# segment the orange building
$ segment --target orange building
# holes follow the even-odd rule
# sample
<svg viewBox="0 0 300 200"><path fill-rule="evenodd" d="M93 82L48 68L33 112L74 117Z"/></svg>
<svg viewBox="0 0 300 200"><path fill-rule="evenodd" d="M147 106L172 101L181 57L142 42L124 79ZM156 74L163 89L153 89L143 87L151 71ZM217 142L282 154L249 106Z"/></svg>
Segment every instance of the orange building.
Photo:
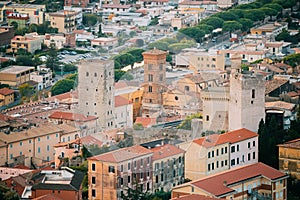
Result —
<svg viewBox="0 0 300 200"><path fill-rule="evenodd" d="M3 88L1 89L0 90L0 106L8 105L9 104L13 102L14 102L14 91L8 88Z"/></svg>
<svg viewBox="0 0 300 200"><path fill-rule="evenodd" d="M257 163L233 169L214 175L206 177L190 182L174 187L172 191L172 198L179 197L185 195L193 194L200 195L208 196L216 198L231 199L239 200L248 199L262 199L285 200L287 199L287 180L288 176L286 174L279 171L262 163Z"/></svg>
<svg viewBox="0 0 300 200"><path fill-rule="evenodd" d="M141 146L131 146L133 147L124 148L92 157L88 159L88 182L89 188L88 195L90 200L116 200L121 198L121 194L126 191L124 189L129 187L134 188L138 183L144 192L152 190L152 158L153 152Z"/></svg>
<svg viewBox="0 0 300 200"><path fill-rule="evenodd" d="M298 138L298 139L286 142L286 143L278 145L279 149L279 170L287 173L291 175L291 176L300 180L300 138Z"/></svg>

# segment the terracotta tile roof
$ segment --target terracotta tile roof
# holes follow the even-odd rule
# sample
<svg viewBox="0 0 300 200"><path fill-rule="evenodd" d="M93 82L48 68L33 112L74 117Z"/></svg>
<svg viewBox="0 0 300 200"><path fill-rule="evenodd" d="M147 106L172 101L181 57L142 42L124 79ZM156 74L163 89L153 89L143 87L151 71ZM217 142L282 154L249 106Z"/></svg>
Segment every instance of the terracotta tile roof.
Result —
<svg viewBox="0 0 300 200"><path fill-rule="evenodd" d="M31 199L33 200L63 200L63 199L59 197L52 193L50 193L36 198Z"/></svg>
<svg viewBox="0 0 300 200"><path fill-rule="evenodd" d="M289 141L283 144L279 144L278 146L280 147L293 148L300 149L300 138L294 140L290 141Z"/></svg>
<svg viewBox="0 0 300 200"><path fill-rule="evenodd" d="M117 89L124 88L128 86L126 82L121 80L117 82L115 82L115 89Z"/></svg>
<svg viewBox="0 0 300 200"><path fill-rule="evenodd" d="M220 198L216 198L207 196L194 194L189 194L191 195L186 195L178 197L173 198L170 200L220 200Z"/></svg>
<svg viewBox="0 0 300 200"><path fill-rule="evenodd" d="M150 127L151 125L155 125L156 123L156 118L139 117L138 117L137 116L135 123L139 123L142 124L143 127Z"/></svg>
<svg viewBox="0 0 300 200"><path fill-rule="evenodd" d="M149 150L153 152L153 156L152 159L154 160L158 160L172 156L179 154L181 154L185 152L185 151L175 146L170 144L166 144L166 145L161 146L150 149Z"/></svg>
<svg viewBox="0 0 300 200"><path fill-rule="evenodd" d="M127 99L119 95L117 96L115 96L115 107L118 107L131 104L131 103L132 102Z"/></svg>
<svg viewBox="0 0 300 200"><path fill-rule="evenodd" d="M292 92L288 92L286 95L290 97L295 97L300 96L300 93L299 92L291 91Z"/></svg>
<svg viewBox="0 0 300 200"><path fill-rule="evenodd" d="M4 88L0 89L0 94L5 95L3 96L9 95L14 93L14 90L12 90L8 88Z"/></svg>
<svg viewBox="0 0 300 200"><path fill-rule="evenodd" d="M276 73L284 73L284 70L283 70L278 67L274 65L267 65L267 67L266 65L267 69Z"/></svg>
<svg viewBox="0 0 300 200"><path fill-rule="evenodd" d="M80 139L83 145L98 145L98 147L101 147L103 143L103 142L99 140L91 135L86 136L81 138Z"/></svg>
<svg viewBox="0 0 300 200"><path fill-rule="evenodd" d="M76 91L71 91L73 92L69 92L54 96L47 98L46 100L50 102L54 102L56 100L61 103L73 103L78 102L78 92Z"/></svg>
<svg viewBox="0 0 300 200"><path fill-rule="evenodd" d="M207 148L209 147L218 145L226 143L235 143L248 139L256 137L258 137L258 134L247 129L243 128L241 129L240 129L229 132L222 134L214 134L204 137L198 138L200 139L193 140L193 142L199 145L203 146Z"/></svg>
<svg viewBox="0 0 300 200"><path fill-rule="evenodd" d="M274 48L278 47L276 48L283 46L283 42L273 42L269 43L265 43L265 46L268 47L276 47Z"/></svg>
<svg viewBox="0 0 300 200"><path fill-rule="evenodd" d="M168 52L157 49L151 49L153 50L146 51L142 53L143 55L146 54L155 54L153 55L160 54L168 54L166 53Z"/></svg>
<svg viewBox="0 0 300 200"><path fill-rule="evenodd" d="M268 109L277 109L292 110L296 107L296 104L284 102L285 101L276 101L272 102L265 102L265 108Z"/></svg>
<svg viewBox="0 0 300 200"><path fill-rule="evenodd" d="M153 153L150 150L138 145L130 147L124 148L123 148L110 152L102 154L89 158L87 159L89 160L93 160L107 162L111 162L116 163L125 161L131 159L146 155L148 154L150 155Z"/></svg>
<svg viewBox="0 0 300 200"><path fill-rule="evenodd" d="M132 6L130 5L113 4L105 4L101 6L103 7L101 8L126 8L124 9L129 8Z"/></svg>
<svg viewBox="0 0 300 200"><path fill-rule="evenodd" d="M267 81L265 85L266 86L265 93L266 94L268 94L281 86L287 83L288 81L289 80L279 79L272 79L274 80Z"/></svg>
<svg viewBox="0 0 300 200"><path fill-rule="evenodd" d="M58 111L56 112L55 112L48 117L50 119L61 119L73 121L84 122L95 120L99 117L93 116L87 116L87 117L81 114L66 112Z"/></svg>
<svg viewBox="0 0 300 200"><path fill-rule="evenodd" d="M287 175L271 167L259 162L257 163L232 169L224 172L194 181L189 183L189 185L192 185L201 189L217 197L228 193L236 191L232 189L229 186L236 183L240 183L245 180L260 176L262 176L272 181L281 178L285 177ZM226 182L226 185L223 183Z"/></svg>

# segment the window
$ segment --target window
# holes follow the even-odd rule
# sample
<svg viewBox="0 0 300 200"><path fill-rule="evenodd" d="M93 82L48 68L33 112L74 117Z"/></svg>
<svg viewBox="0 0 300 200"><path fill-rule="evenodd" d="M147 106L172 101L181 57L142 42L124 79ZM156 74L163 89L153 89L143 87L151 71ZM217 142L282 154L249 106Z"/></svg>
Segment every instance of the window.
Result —
<svg viewBox="0 0 300 200"><path fill-rule="evenodd" d="M129 162L127 167L129 171L131 167L131 163L130 164Z"/></svg>
<svg viewBox="0 0 300 200"><path fill-rule="evenodd" d="M93 176L92 179L92 184L96 184L96 177Z"/></svg>
<svg viewBox="0 0 300 200"><path fill-rule="evenodd" d="M231 153L234 153L235 151L235 146L232 146L231 149Z"/></svg>
<svg viewBox="0 0 300 200"><path fill-rule="evenodd" d="M189 91L190 87L189 89L189 86L186 86L184 87L185 91Z"/></svg>
<svg viewBox="0 0 300 200"><path fill-rule="evenodd" d="M248 142L248 148L250 148L250 142Z"/></svg>
<svg viewBox="0 0 300 200"><path fill-rule="evenodd" d="M50 146L48 144L47 146L47 151L51 150L50 149Z"/></svg>
<svg viewBox="0 0 300 200"><path fill-rule="evenodd" d="M148 88L148 92L152 92L152 86L149 86Z"/></svg>
<svg viewBox="0 0 300 200"><path fill-rule="evenodd" d="M29 141L29 144L31 144L31 138Z"/></svg>
<svg viewBox="0 0 300 200"><path fill-rule="evenodd" d="M248 153L248 162L251 158L251 155L252 154Z"/></svg>
<svg viewBox="0 0 300 200"><path fill-rule="evenodd" d="M255 145L255 141L253 141L253 147L255 147L256 143Z"/></svg>
<svg viewBox="0 0 300 200"><path fill-rule="evenodd" d="M239 158L238 157L236 163L238 166L239 162Z"/></svg>
<svg viewBox="0 0 300 200"><path fill-rule="evenodd" d="M209 115L206 116L206 121L209 121Z"/></svg>
<svg viewBox="0 0 300 200"><path fill-rule="evenodd" d="M208 164L208 171L212 170L210 168L210 164Z"/></svg>
<svg viewBox="0 0 300 200"><path fill-rule="evenodd" d="M152 74L148 74L148 80L149 82L153 82L153 75Z"/></svg>
<svg viewBox="0 0 300 200"><path fill-rule="evenodd" d="M225 155L227 152L227 147L225 147Z"/></svg>
<svg viewBox="0 0 300 200"><path fill-rule="evenodd" d="M224 161L221 161L221 167L225 166L224 165Z"/></svg>
<svg viewBox="0 0 300 200"><path fill-rule="evenodd" d="M86 72L86 76L88 77L89 76L89 72Z"/></svg>
<svg viewBox="0 0 300 200"><path fill-rule="evenodd" d="M161 174L161 181L165 180L163 178L163 174Z"/></svg>
<svg viewBox="0 0 300 200"><path fill-rule="evenodd" d="M253 152L253 159L255 159L256 155L255 157L255 152Z"/></svg>
<svg viewBox="0 0 300 200"><path fill-rule="evenodd" d="M130 183L131 181L131 177L129 175L127 178L127 182Z"/></svg>
<svg viewBox="0 0 300 200"><path fill-rule="evenodd" d="M231 166L234 166L235 164L235 159L232 159L231 162Z"/></svg>
<svg viewBox="0 0 300 200"><path fill-rule="evenodd" d="M214 151L212 151L212 157L214 157Z"/></svg>
<svg viewBox="0 0 300 200"><path fill-rule="evenodd" d="M96 164L94 163L93 162L91 167L93 172L94 171L96 170Z"/></svg>
<svg viewBox="0 0 300 200"><path fill-rule="evenodd" d="M220 155L219 154L219 149L217 149L216 152L216 156Z"/></svg>
<svg viewBox="0 0 300 200"><path fill-rule="evenodd" d="M159 64L159 70L162 71L163 69L163 64Z"/></svg>
<svg viewBox="0 0 300 200"><path fill-rule="evenodd" d="M214 170L214 163L211 164L211 169Z"/></svg>
<svg viewBox="0 0 300 200"><path fill-rule="evenodd" d="M221 149L221 153L223 156L224 152L224 149L222 147Z"/></svg>
<svg viewBox="0 0 300 200"><path fill-rule="evenodd" d="M38 137L38 142L40 142L40 137Z"/></svg>
<svg viewBox="0 0 300 200"><path fill-rule="evenodd" d="M140 160L141 166L143 166L143 159Z"/></svg>
<svg viewBox="0 0 300 200"><path fill-rule="evenodd" d="M216 161L216 168L219 168L219 161Z"/></svg>
<svg viewBox="0 0 300 200"><path fill-rule="evenodd" d="M147 157L147 164L150 164L150 157Z"/></svg>
<svg viewBox="0 0 300 200"><path fill-rule="evenodd" d="M50 138L48 134L47 136L47 140L51 139Z"/></svg>
<svg viewBox="0 0 300 200"><path fill-rule="evenodd" d="M211 156L209 151L208 154L208 158L212 157Z"/></svg>
<svg viewBox="0 0 300 200"><path fill-rule="evenodd" d="M110 173L115 173L115 169L114 166L109 166L108 171Z"/></svg>
<svg viewBox="0 0 300 200"><path fill-rule="evenodd" d="M123 172L123 165L120 166L120 171Z"/></svg>
<svg viewBox="0 0 300 200"><path fill-rule="evenodd" d="M225 160L225 166L227 166L227 160Z"/></svg>
<svg viewBox="0 0 300 200"><path fill-rule="evenodd" d="M136 161L134 161L134 167L136 167Z"/></svg>
<svg viewBox="0 0 300 200"><path fill-rule="evenodd" d="M237 153L239 150L239 145L237 145Z"/></svg>
<svg viewBox="0 0 300 200"><path fill-rule="evenodd" d="M22 146L22 141L20 141L20 146Z"/></svg>
<svg viewBox="0 0 300 200"><path fill-rule="evenodd" d="M38 153L40 153L40 147L38 147Z"/></svg>
<svg viewBox="0 0 300 200"><path fill-rule="evenodd" d="M13 154L10 154L10 159L13 159Z"/></svg>
<svg viewBox="0 0 300 200"><path fill-rule="evenodd" d="M162 83L163 79L163 75L160 75L159 77L159 81L161 81Z"/></svg>
<svg viewBox="0 0 300 200"><path fill-rule="evenodd" d="M152 70L153 64L148 64L148 70Z"/></svg>
<svg viewBox="0 0 300 200"><path fill-rule="evenodd" d="M96 197L96 190L94 189L92 189L92 197Z"/></svg>
<svg viewBox="0 0 300 200"><path fill-rule="evenodd" d="M94 77L97 77L97 73L94 73Z"/></svg>
<svg viewBox="0 0 300 200"><path fill-rule="evenodd" d="M252 89L252 98L255 98L255 91L256 90Z"/></svg>
<svg viewBox="0 0 300 200"><path fill-rule="evenodd" d="M156 175L155 178L155 183L158 183L158 175Z"/></svg>
<svg viewBox="0 0 300 200"><path fill-rule="evenodd" d="M142 171L140 174L140 179L143 179L144 178L143 174L144 175Z"/></svg>

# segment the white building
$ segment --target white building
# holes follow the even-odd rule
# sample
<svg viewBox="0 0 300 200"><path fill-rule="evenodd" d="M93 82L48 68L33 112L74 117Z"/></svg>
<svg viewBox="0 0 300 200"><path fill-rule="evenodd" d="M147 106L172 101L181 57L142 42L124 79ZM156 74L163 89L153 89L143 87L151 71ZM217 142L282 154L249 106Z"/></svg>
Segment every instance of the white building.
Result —
<svg viewBox="0 0 300 200"><path fill-rule="evenodd" d="M64 34L45 34L44 43L47 47L50 47L50 44L53 43L55 44L56 49L60 49L63 48L66 43L66 36L65 38Z"/></svg>
<svg viewBox="0 0 300 200"><path fill-rule="evenodd" d="M108 50L113 48L117 46L118 44L118 38L108 38L100 37L102 38L98 38L91 40L91 46L96 46L101 47Z"/></svg>
<svg viewBox="0 0 300 200"><path fill-rule="evenodd" d="M75 11L76 15L75 19L76 21L76 25L81 25L82 23L83 18L82 9L81 7L80 7L64 6L64 10L73 11Z"/></svg>
<svg viewBox="0 0 300 200"><path fill-rule="evenodd" d="M75 37L76 41L89 41L94 39L96 37L91 33L93 32L89 32L85 30L75 30L74 33L75 33Z"/></svg>
<svg viewBox="0 0 300 200"><path fill-rule="evenodd" d="M30 80L34 81L38 83L38 90L42 90L51 87L53 82L52 81L52 74L53 76L51 69L44 67L38 66L37 71L31 73L30 76Z"/></svg>
<svg viewBox="0 0 300 200"><path fill-rule="evenodd" d="M114 81L114 63L112 60L108 60L104 61L99 59L91 59L80 62L78 69L78 90L79 106L78 110L80 114L87 116L98 116L98 130L104 130L111 129L115 127L114 120Z"/></svg>
<svg viewBox="0 0 300 200"><path fill-rule="evenodd" d="M118 128L132 127L133 125L133 106L132 102L121 96L115 96L115 127Z"/></svg>

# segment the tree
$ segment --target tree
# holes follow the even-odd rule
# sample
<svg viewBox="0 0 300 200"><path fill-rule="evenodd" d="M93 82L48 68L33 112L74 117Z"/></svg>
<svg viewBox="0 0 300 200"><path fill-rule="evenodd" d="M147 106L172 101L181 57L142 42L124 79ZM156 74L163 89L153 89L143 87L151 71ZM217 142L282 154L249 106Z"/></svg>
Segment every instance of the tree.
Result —
<svg viewBox="0 0 300 200"><path fill-rule="evenodd" d="M184 28L179 30L179 32L184 36L180 36L188 39L191 38L195 40L200 43L201 42L203 37L205 36L205 32L203 31L198 27L192 27L188 28Z"/></svg>
<svg viewBox="0 0 300 200"><path fill-rule="evenodd" d="M32 61L32 56L30 55L17 55L16 59L16 63L17 65L28 66L33 66L34 64L33 59Z"/></svg>
<svg viewBox="0 0 300 200"><path fill-rule="evenodd" d="M225 21L230 21L237 20L239 17L231 12L220 12L214 15L214 16L218 17L224 20Z"/></svg>
<svg viewBox="0 0 300 200"><path fill-rule="evenodd" d="M264 19L265 18L265 14L262 10L258 9L251 9L253 10L248 10L244 12L244 18L247 18L253 21L259 21Z"/></svg>
<svg viewBox="0 0 300 200"><path fill-rule="evenodd" d="M121 199L124 200L150 200L151 198L150 194L147 192L143 192L143 188L141 184L138 184L138 180L133 180L134 184L133 188L129 187L125 189L124 188L125 192L121 193Z"/></svg>
<svg viewBox="0 0 300 200"><path fill-rule="evenodd" d="M267 7L273 9L278 11L276 12L281 12L283 8L282 6L276 3L268 3L270 4L266 4L262 7Z"/></svg>
<svg viewBox="0 0 300 200"><path fill-rule="evenodd" d="M265 15L269 16L273 17L271 16L276 16L278 13L278 11L274 9L266 7L263 7L259 9L262 10L265 14Z"/></svg>
<svg viewBox="0 0 300 200"><path fill-rule="evenodd" d="M120 64L120 68L122 68L129 65L134 64L135 60L134 56L133 56L129 53L125 53L120 55L119 55L115 57L114 56L114 61L116 61Z"/></svg>
<svg viewBox="0 0 300 200"><path fill-rule="evenodd" d="M94 14L83 14L83 23L84 25L89 27L93 26L97 23L98 19L98 17Z"/></svg>
<svg viewBox="0 0 300 200"><path fill-rule="evenodd" d="M61 80L57 82L52 86L51 91L52 95L56 95L68 92L72 89L74 88L75 81L68 79L65 79Z"/></svg>
<svg viewBox="0 0 300 200"><path fill-rule="evenodd" d="M153 48L159 49L165 51L169 50L168 49L168 45L170 45L166 42L165 42L155 41L157 42L150 43L148 46L149 49L155 49Z"/></svg>
<svg viewBox="0 0 300 200"><path fill-rule="evenodd" d="M149 26L153 26L158 24L159 22L159 20L157 16L153 18L152 18L150 23Z"/></svg>
<svg viewBox="0 0 300 200"><path fill-rule="evenodd" d="M207 34L211 33L214 29L214 27L206 24L200 24L199 23L198 28L204 32L206 34Z"/></svg>
<svg viewBox="0 0 300 200"><path fill-rule="evenodd" d="M19 88L18 88L23 102L24 101L28 101L32 95L33 95L35 91L34 91L33 87L26 83L21 85L20 84Z"/></svg>
<svg viewBox="0 0 300 200"><path fill-rule="evenodd" d="M1 182L0 185L0 199L11 200L18 200L19 198L17 193L11 189L6 186L4 182Z"/></svg>
<svg viewBox="0 0 300 200"><path fill-rule="evenodd" d="M223 31L228 32L232 32L234 31L242 28L242 26L239 22L235 21L225 21L223 25Z"/></svg>
<svg viewBox="0 0 300 200"><path fill-rule="evenodd" d="M176 128L180 129L191 130L192 126L191 128L191 123L192 119L196 118L201 119L202 119L202 115L198 113L196 114L192 114L194 115L187 116L187 118L183 120L179 126Z"/></svg>
<svg viewBox="0 0 300 200"><path fill-rule="evenodd" d="M237 16L239 18L243 18L244 11L241 9L232 9L228 11L230 13Z"/></svg>
<svg viewBox="0 0 300 200"><path fill-rule="evenodd" d="M120 69L115 69L115 82L119 81L120 80L133 80L133 78L132 74L130 74Z"/></svg>
<svg viewBox="0 0 300 200"><path fill-rule="evenodd" d="M169 51L176 54L178 53L183 49L191 47L191 45L187 43L177 43L169 45Z"/></svg>
<svg viewBox="0 0 300 200"><path fill-rule="evenodd" d="M56 46L54 42L51 42L50 45L48 53L47 62L46 60L46 65L47 67L52 69L53 73L54 72L54 68L56 67L58 63L56 62L58 61L57 58L57 53Z"/></svg>
<svg viewBox="0 0 300 200"><path fill-rule="evenodd" d="M242 25L242 26L241 30L247 32L253 27L253 21L249 19L245 18L242 18L237 21Z"/></svg>
<svg viewBox="0 0 300 200"><path fill-rule="evenodd" d="M215 28L213 29L220 28L221 28L224 22L224 20L220 18L216 17L209 17L209 18L202 20L201 24L204 24L209 25L213 27Z"/></svg>

